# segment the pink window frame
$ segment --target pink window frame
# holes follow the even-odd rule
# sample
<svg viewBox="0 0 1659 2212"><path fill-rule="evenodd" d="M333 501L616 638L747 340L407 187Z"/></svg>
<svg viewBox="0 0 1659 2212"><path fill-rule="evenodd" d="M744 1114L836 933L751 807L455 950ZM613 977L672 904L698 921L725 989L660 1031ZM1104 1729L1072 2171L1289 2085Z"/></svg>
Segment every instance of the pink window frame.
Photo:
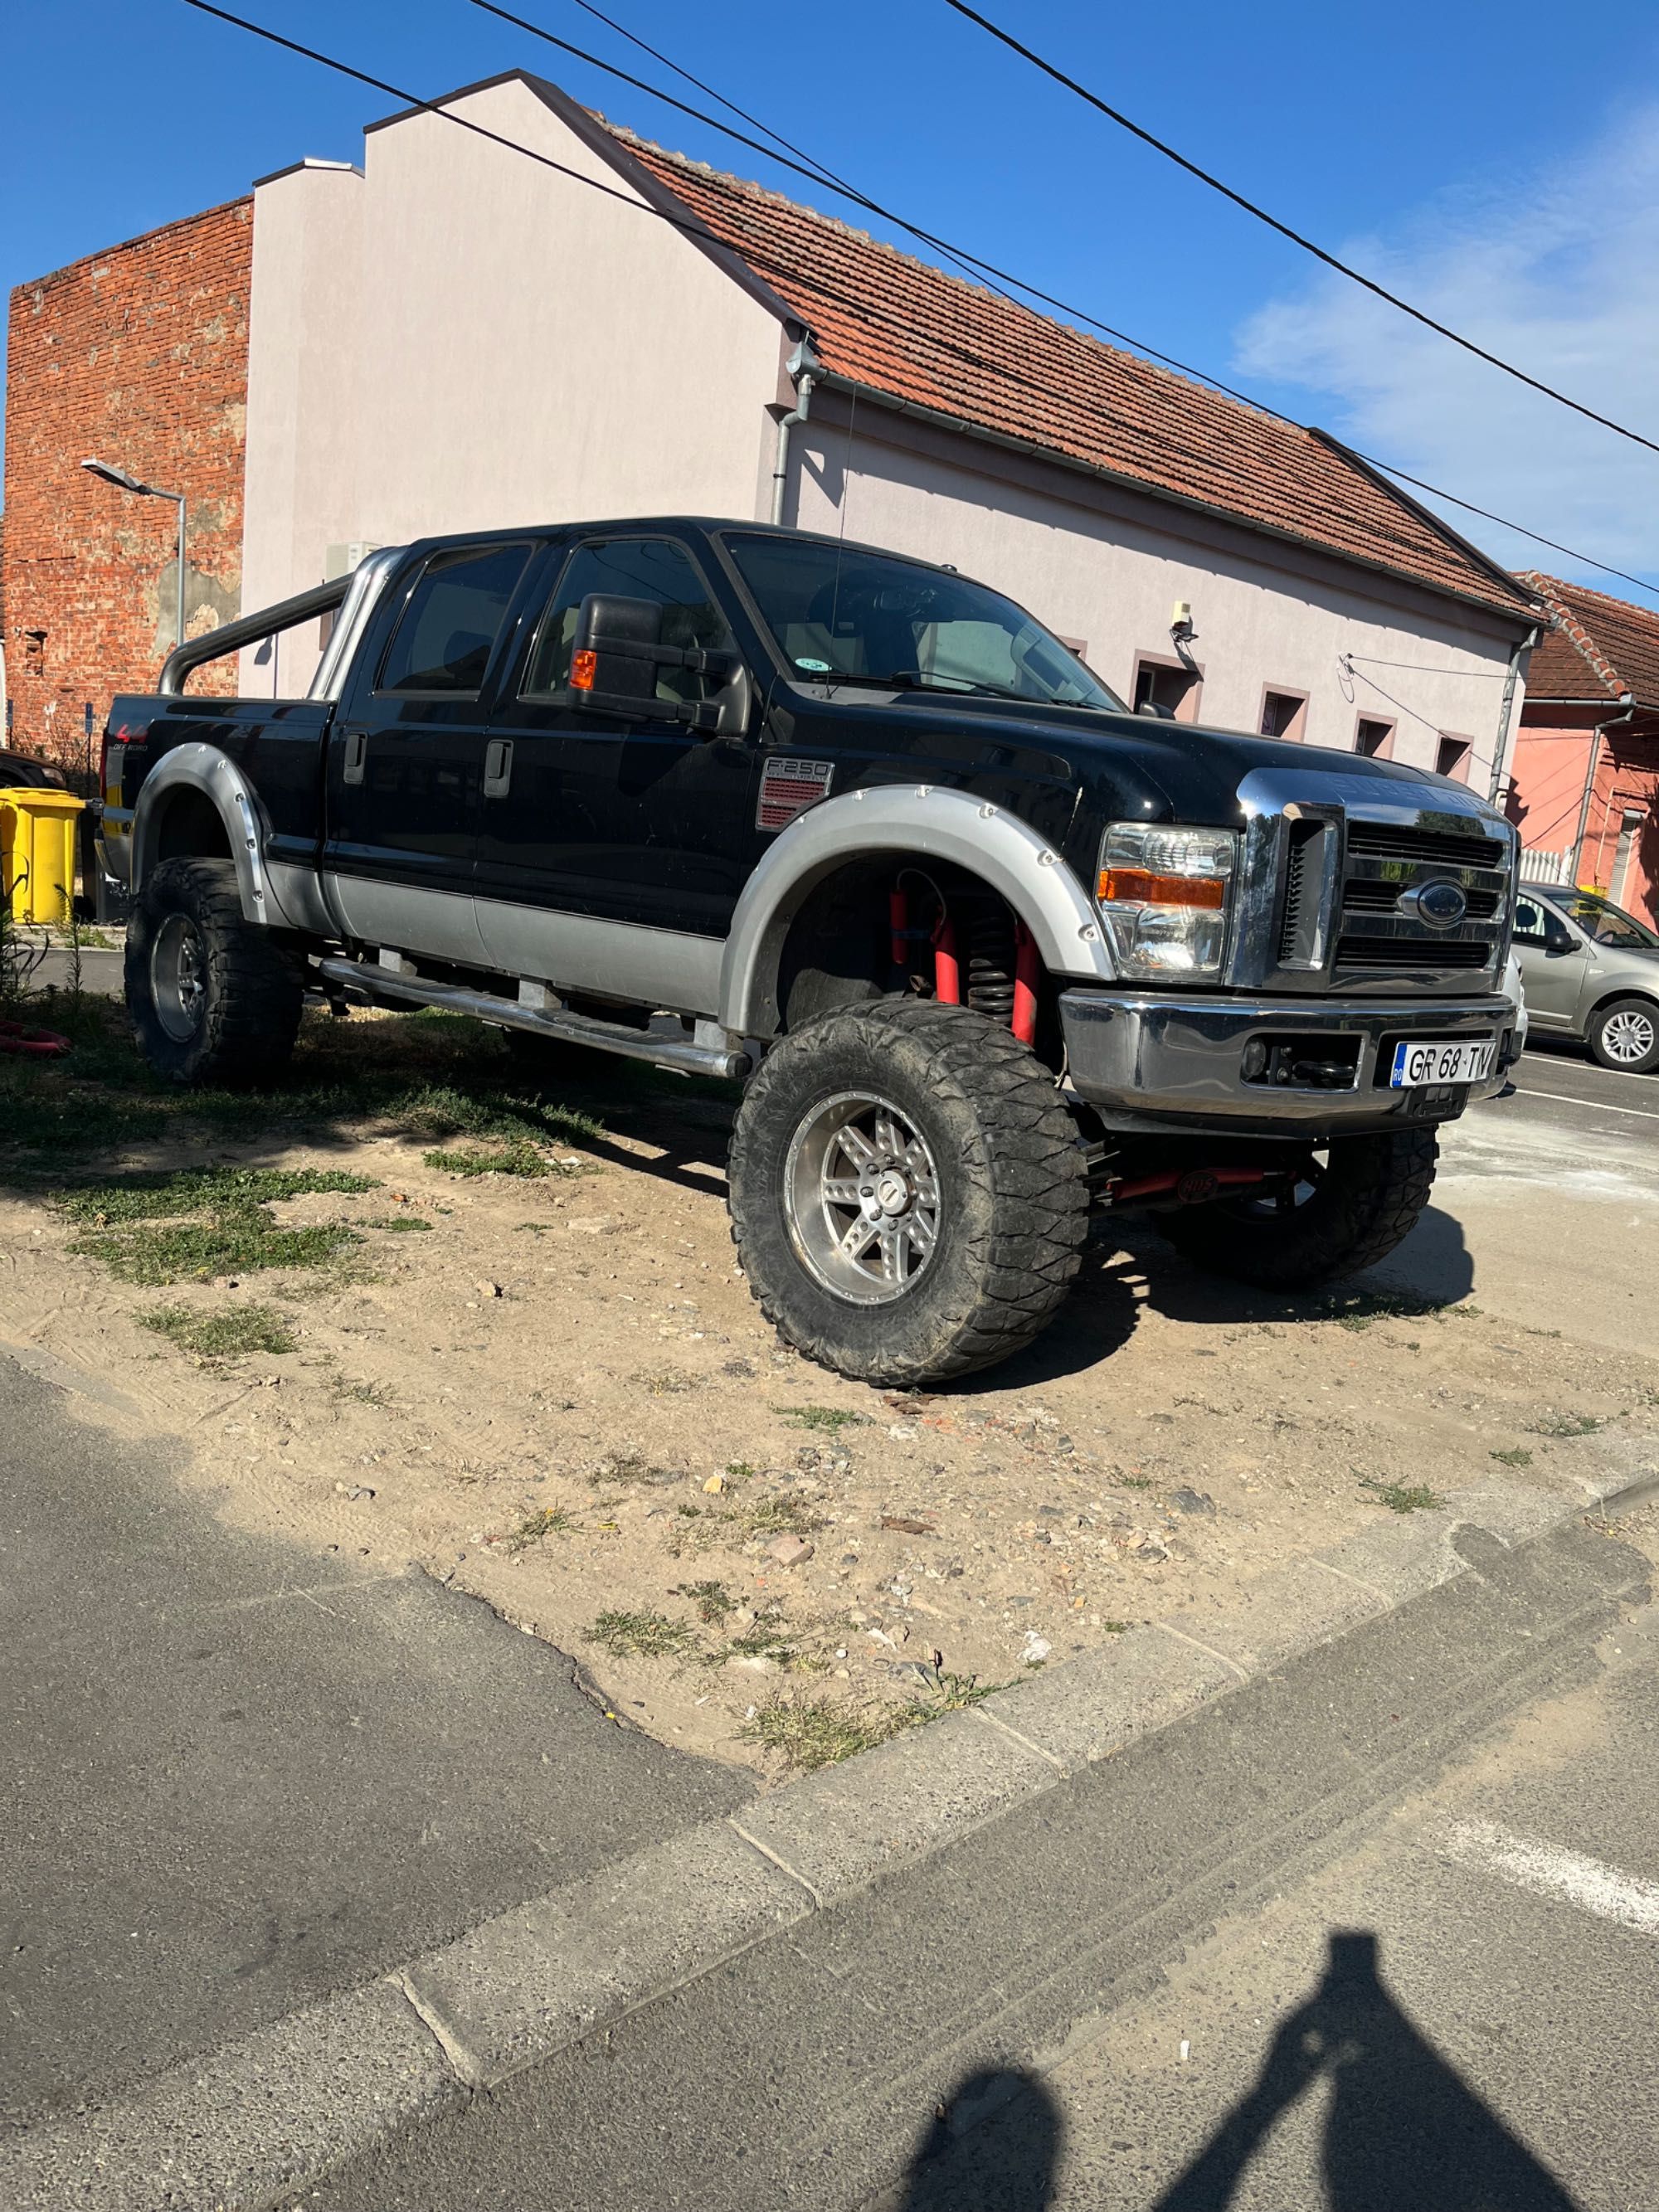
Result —
<svg viewBox="0 0 1659 2212"><path fill-rule="evenodd" d="M1269 697L1290 698L1297 701L1297 707L1289 728L1279 733L1281 741L1305 743L1310 696L1307 691L1283 684L1264 683L1255 720L1256 732L1264 734L1262 726Z"/></svg>

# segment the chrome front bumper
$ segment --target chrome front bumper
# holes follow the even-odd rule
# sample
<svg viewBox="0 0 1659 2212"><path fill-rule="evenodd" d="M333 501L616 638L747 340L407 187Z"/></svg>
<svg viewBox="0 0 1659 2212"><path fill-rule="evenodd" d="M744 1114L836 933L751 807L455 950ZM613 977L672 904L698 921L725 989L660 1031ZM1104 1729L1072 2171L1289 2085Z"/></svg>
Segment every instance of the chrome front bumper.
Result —
<svg viewBox="0 0 1659 2212"><path fill-rule="evenodd" d="M1504 1087L1517 1012L1506 998L1372 1000L1333 1003L1300 996L1176 998L1158 993L1073 989L1059 998L1070 1085L1114 1128L1218 1126L1242 1133L1306 1135L1314 1130L1352 1131L1448 1119L1474 1098L1490 1097ZM1377 1083L1380 1057L1401 1038L1491 1039L1499 1047L1492 1074L1483 1085L1397 1091ZM1337 1087L1294 1079L1246 1079L1246 1048L1261 1041L1285 1063L1294 1061L1303 1040L1303 1059L1353 1057L1352 1079Z"/></svg>

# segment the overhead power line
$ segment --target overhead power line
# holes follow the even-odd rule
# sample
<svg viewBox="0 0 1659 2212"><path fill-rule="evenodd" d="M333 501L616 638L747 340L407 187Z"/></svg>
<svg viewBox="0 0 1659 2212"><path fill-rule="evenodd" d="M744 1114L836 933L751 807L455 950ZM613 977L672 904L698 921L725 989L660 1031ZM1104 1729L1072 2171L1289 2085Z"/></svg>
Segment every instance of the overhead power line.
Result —
<svg viewBox="0 0 1659 2212"><path fill-rule="evenodd" d="M919 226L907 217L876 201L758 118L688 70L588 0L575 0L576 5L774 142L770 147L490 0L471 0L471 4L506 21L812 181L821 184L945 256L973 280L986 283L1012 304L1024 305L1015 295L1021 292L1122 345L1301 431L1305 427L1295 418L1213 375L1128 335L1076 306ZM1405 483L1650 594L1659 598L1658 587L1411 475L1397 466L1351 447L1357 459Z"/></svg>
<svg viewBox="0 0 1659 2212"><path fill-rule="evenodd" d="M453 108L429 100L214 3L212 0L184 0L187 6L342 76L384 94L421 112L429 113L493 144L520 155L547 169L633 211L663 222L707 246L712 241L760 273L799 283L827 301L840 306L873 326L875 321L866 301L838 290L817 270L776 259L751 246L745 246L740 253L714 236L702 219L691 214L680 216L602 181L455 112ZM1355 454L1373 467L1382 469L1430 495L1470 512L1597 571L1618 578L1653 596L1659 597L1659 587L1626 572L1414 477L1388 464ZM1012 369L1005 362L990 361L955 343L936 330L911 324L906 326L938 352L948 355L971 367L994 374L1002 380L1048 396L1048 387ZM1161 444L1168 453L1187 461L1198 460L1212 468L1226 465L1214 452L1200 453L1137 421L1133 424L1109 407L1097 402L1102 415L1133 428L1136 435L1154 447ZM704 117L637 79L628 79L653 97L661 99L732 137L742 137L714 118ZM827 170L817 172L820 179L878 213L878 204L837 182ZM1166 356L1153 356L1209 384L1216 381ZM1261 407L1260 410L1298 429L1304 428L1275 409ZM941 244L896 216L889 217L915 235L935 244ZM1109 327L1055 301L1064 313L1073 313L1104 331ZM1223 385L1218 388L1251 407L1259 404ZM1145 350L1121 333L1110 332L1135 350ZM597 66L619 76L625 75L593 58ZM1033 290L1036 297L1047 299L1048 295L1022 286ZM775 159L767 148L758 149ZM757 122L757 128L766 130L767 126Z"/></svg>
<svg viewBox="0 0 1659 2212"><path fill-rule="evenodd" d="M1550 386L1446 325L1337 257L1243 195L1116 108L963 0L945 0L945 4L1139 140L1329 268L1444 338L1535 392L1657 455L1659 443Z"/></svg>

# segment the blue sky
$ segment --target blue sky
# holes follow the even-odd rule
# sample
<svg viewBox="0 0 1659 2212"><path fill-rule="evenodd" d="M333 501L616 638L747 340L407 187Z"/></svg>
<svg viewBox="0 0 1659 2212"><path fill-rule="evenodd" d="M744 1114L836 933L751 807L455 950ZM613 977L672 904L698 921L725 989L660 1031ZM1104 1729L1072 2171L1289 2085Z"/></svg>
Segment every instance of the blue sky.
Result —
<svg viewBox="0 0 1659 2212"><path fill-rule="evenodd" d="M750 0L604 0L607 10L878 198L1140 338L1436 482L1641 575L1659 581L1659 458L1578 421L1366 299L1036 75L935 0L848 0L803 11ZM1279 214L1470 334L1656 440L1659 432L1659 10L1644 0L1601 0L1592 40L1565 35L1559 10L1529 0L1398 0L1388 9L1270 0L1106 9L1067 0L1002 0L1002 19L1110 100ZM217 200L304 154L357 158L362 125L395 104L167 0L52 0L19 16L0 88L0 274L6 286ZM661 141L847 214L831 197L459 0L240 0L237 9L426 95L521 63ZM517 12L657 82L665 76L569 0L518 0ZM1499 557L1594 579L1592 572L1463 520Z"/></svg>

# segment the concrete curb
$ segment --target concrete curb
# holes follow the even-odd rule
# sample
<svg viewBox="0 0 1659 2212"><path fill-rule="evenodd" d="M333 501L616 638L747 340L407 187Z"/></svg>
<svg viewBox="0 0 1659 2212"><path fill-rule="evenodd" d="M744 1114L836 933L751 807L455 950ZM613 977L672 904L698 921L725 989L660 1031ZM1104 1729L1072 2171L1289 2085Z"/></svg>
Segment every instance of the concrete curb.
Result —
<svg viewBox="0 0 1659 2212"><path fill-rule="evenodd" d="M455 2106L702 1976L781 1930L1056 1789L1066 1779L1266 1673L1475 1570L1453 1540L1471 1528L1506 1547L1523 1545L1590 1510L1626 1510L1659 1492L1659 1474L1634 1468L1601 1484L1586 1481L1578 1504L1496 1482L1455 1495L1443 1509L1369 1528L1327 1553L1290 1564L1250 1584L1229 1608L1180 1613L923 1728L495 1917L391 1974L139 2085L126 2097L40 2124L0 2149L0 2200L17 2212L258 2212L402 2130Z"/></svg>

